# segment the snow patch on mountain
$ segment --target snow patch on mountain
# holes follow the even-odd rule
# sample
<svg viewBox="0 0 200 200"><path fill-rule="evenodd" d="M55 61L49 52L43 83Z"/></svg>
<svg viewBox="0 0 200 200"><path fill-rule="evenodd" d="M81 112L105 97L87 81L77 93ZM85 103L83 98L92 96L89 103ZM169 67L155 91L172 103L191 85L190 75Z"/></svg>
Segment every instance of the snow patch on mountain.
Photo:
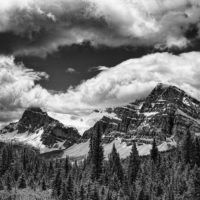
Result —
<svg viewBox="0 0 200 200"><path fill-rule="evenodd" d="M39 149L40 153L44 153L60 149L64 149L64 147L63 145L65 141L59 142L57 142L54 146L50 148L44 145L42 142L41 138L44 131L42 128L40 129L39 129L33 133L23 132L25 133L18 133L18 131L9 132L5 134L0 134L0 137L2 142L11 143L21 143L29 145L38 149Z"/></svg>
<svg viewBox="0 0 200 200"><path fill-rule="evenodd" d="M9 132L5 134L1 134L1 141L6 142L16 142L28 144L32 146L40 149L45 148L45 145L43 145L41 140L41 136L43 133L43 129L41 129L39 130L34 133L27 133L29 132L21 133L19 134L17 131Z"/></svg>
<svg viewBox="0 0 200 200"><path fill-rule="evenodd" d="M113 146L114 143L116 148L120 156L120 158L125 158L129 156L131 151L132 145L128 145L124 142L123 142L121 138L116 138L116 139L112 141L113 142L107 144L103 144L104 149L104 153L105 159L108 159L108 155L111 153ZM87 155L89 151L89 140L83 143L75 144L64 151L63 158L64 158L67 156L77 158L85 158ZM176 142L172 139L169 139L167 140L159 145L158 144L158 149L160 152L164 152L169 150L172 149L177 146ZM136 142L137 146L137 149L139 153L140 156L144 156L149 155L152 148L152 145L143 143L142 145L138 145Z"/></svg>
<svg viewBox="0 0 200 200"><path fill-rule="evenodd" d="M87 114L79 116L77 114L77 116L69 114L56 113L52 112L48 112L48 115L53 118L57 120L58 120L65 125L69 126L76 127L76 128L81 135L87 130L93 126L98 121L104 116L114 119L122 120L118 118L117 117L115 113L109 113L105 111L101 110L103 111L96 112L94 111L89 114Z"/></svg>

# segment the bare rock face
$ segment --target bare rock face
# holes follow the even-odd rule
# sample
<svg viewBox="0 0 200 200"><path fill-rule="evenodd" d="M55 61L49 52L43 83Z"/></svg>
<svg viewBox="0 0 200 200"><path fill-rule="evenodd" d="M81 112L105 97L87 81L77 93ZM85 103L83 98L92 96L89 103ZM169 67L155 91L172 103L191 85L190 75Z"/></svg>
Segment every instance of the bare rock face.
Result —
<svg viewBox="0 0 200 200"><path fill-rule="evenodd" d="M22 133L27 131L32 132L33 132L40 128L49 124L54 120L48 116L46 112L43 112L40 108L36 107L30 107L25 110L22 116L17 125L18 133Z"/></svg>
<svg viewBox="0 0 200 200"><path fill-rule="evenodd" d="M83 134L83 137L88 138L94 131L95 126L99 125L103 134L105 138L119 137L119 132L125 134L121 137L125 139L130 138L139 138L137 139L146 138L151 138L155 137L159 141L165 141L169 137L174 136L174 138L177 142L182 139L182 136L189 130L192 134L200 133L200 102L187 94L182 90L174 86L166 85L162 84L158 84L146 98L142 100L131 103L125 106L109 109L109 111L115 113L118 118L118 120L112 118L108 119L103 118L99 121L91 128ZM113 132L115 132L117 136L113 136Z"/></svg>
<svg viewBox="0 0 200 200"><path fill-rule="evenodd" d="M35 133L37 134L40 130L42 130L41 141L46 147L51 148L55 148L57 143L61 142L63 143L63 147L68 147L72 145L78 141L80 137L81 137L76 129L72 127L67 127L58 121L48 116L48 114L37 107L30 107L25 110L20 120L16 123L12 123L7 126L2 130L1 129L1 134L4 134L15 131L17 134L21 134L26 133L30 136Z"/></svg>

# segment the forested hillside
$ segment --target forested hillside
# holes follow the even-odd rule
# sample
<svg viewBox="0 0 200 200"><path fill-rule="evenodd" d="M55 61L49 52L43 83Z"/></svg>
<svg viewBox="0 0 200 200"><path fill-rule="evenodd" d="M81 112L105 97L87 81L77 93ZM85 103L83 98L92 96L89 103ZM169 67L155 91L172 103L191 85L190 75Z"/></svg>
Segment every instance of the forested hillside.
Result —
<svg viewBox="0 0 200 200"><path fill-rule="evenodd" d="M133 145L130 155L127 159L121 160L114 145L108 160L105 160L103 151L100 131L98 128L90 141L90 149L88 157L81 161L77 162L68 158L56 160L49 160L42 158L38 151L28 146L5 144L1 143L0 176L0 199L33 200L130 200L180 200L184 199L193 200L198 200L200 196L200 142L198 138L193 138L189 132L184 136L183 143L178 148L168 152L163 153L159 153L155 139L153 143L150 156L139 157L135 142Z"/></svg>

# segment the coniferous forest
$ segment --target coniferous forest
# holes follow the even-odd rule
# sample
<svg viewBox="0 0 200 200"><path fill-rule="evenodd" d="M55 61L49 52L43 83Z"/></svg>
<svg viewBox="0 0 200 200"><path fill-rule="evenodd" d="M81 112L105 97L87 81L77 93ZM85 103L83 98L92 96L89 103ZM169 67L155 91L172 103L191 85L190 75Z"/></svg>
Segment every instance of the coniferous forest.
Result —
<svg viewBox="0 0 200 200"><path fill-rule="evenodd" d="M67 157L64 159L46 159L40 156L39 152L31 147L1 143L0 166L0 199L43 200L47 199L50 200L184 200L200 200L200 143L199 139L192 138L188 131L182 142L176 149L163 153L159 153L156 145L156 141L153 142L151 153L149 156L139 157L135 142L133 143L130 155L127 159L121 160L117 151L114 145L112 151L107 159L105 159L102 144L100 130L94 133L90 141L90 150L87 158L80 161L73 161Z"/></svg>

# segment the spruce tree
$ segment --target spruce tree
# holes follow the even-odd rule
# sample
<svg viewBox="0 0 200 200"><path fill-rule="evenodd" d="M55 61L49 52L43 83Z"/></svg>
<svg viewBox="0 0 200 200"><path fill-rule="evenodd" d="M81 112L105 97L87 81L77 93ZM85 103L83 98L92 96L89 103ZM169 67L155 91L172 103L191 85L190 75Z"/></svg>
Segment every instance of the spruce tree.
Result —
<svg viewBox="0 0 200 200"><path fill-rule="evenodd" d="M121 183L123 182L123 169L121 165L120 158L119 154L118 154L114 143L113 146L111 154L110 152L109 159L109 170L111 174L111 176L115 174L116 174L118 178Z"/></svg>
<svg viewBox="0 0 200 200"><path fill-rule="evenodd" d="M67 192L67 199L69 200L73 200L74 198L74 184L72 180L71 175L69 175L67 182L66 190Z"/></svg>
<svg viewBox="0 0 200 200"><path fill-rule="evenodd" d="M23 170L25 171L26 170L28 161L26 149L24 147L22 159Z"/></svg>
<svg viewBox="0 0 200 200"><path fill-rule="evenodd" d="M46 182L44 177L43 176L42 183L42 189L44 192L47 188L46 187Z"/></svg>
<svg viewBox="0 0 200 200"><path fill-rule="evenodd" d="M95 186L91 199L94 200L100 200L97 188Z"/></svg>
<svg viewBox="0 0 200 200"><path fill-rule="evenodd" d="M12 185L11 181L12 183L10 175L8 174L6 178L6 186L8 191L11 191L12 189Z"/></svg>
<svg viewBox="0 0 200 200"><path fill-rule="evenodd" d="M52 195L55 196L59 197L61 193L62 179L61 180L60 170L58 170L55 177L53 181L52 191Z"/></svg>
<svg viewBox="0 0 200 200"><path fill-rule="evenodd" d="M112 177L111 175L111 178L109 182L109 188L112 190L118 191L120 189L121 185L120 180L119 182L118 176L114 173Z"/></svg>
<svg viewBox="0 0 200 200"><path fill-rule="evenodd" d="M66 178L67 177L70 170L70 164L68 156L66 156L65 160L64 169Z"/></svg>
<svg viewBox="0 0 200 200"><path fill-rule="evenodd" d="M129 159L128 170L128 176L129 184L133 184L133 182L135 182L139 169L140 165L140 159L138 151L136 145L135 141L132 146L132 148Z"/></svg>
<svg viewBox="0 0 200 200"><path fill-rule="evenodd" d="M191 134L189 130L188 131L185 136L183 140L182 147L182 158L184 163L187 164L191 164L193 156L193 144Z"/></svg>
<svg viewBox="0 0 200 200"><path fill-rule="evenodd" d="M48 174L50 177L54 174L54 170L53 161L50 161L48 167Z"/></svg>
<svg viewBox="0 0 200 200"><path fill-rule="evenodd" d="M92 136L91 155L91 162L92 168L91 177L93 181L99 179L102 172L103 166L103 161L104 157L103 153L103 149L101 137L100 126L97 126L96 130L96 134Z"/></svg>
<svg viewBox="0 0 200 200"><path fill-rule="evenodd" d="M19 177L19 168L18 170L19 163L16 163L14 169L13 175L15 182L17 182Z"/></svg>
<svg viewBox="0 0 200 200"><path fill-rule="evenodd" d="M194 153L193 160L194 160L193 164L196 164L199 168L200 166L200 142L199 138L196 138L194 146Z"/></svg>
<svg viewBox="0 0 200 200"><path fill-rule="evenodd" d="M138 196L137 200L145 200L145 195L143 190L142 188Z"/></svg>
<svg viewBox="0 0 200 200"><path fill-rule="evenodd" d="M68 197L65 183L62 183L61 192L60 198L58 199L63 200L68 200Z"/></svg>
<svg viewBox="0 0 200 200"><path fill-rule="evenodd" d="M85 198L85 192L84 187L85 186L81 185L79 194L80 200L84 200Z"/></svg>
<svg viewBox="0 0 200 200"><path fill-rule="evenodd" d="M8 163L8 151L6 147L4 147L2 151L1 160L1 175L5 174L6 170L9 168Z"/></svg>
<svg viewBox="0 0 200 200"><path fill-rule="evenodd" d="M19 179L18 186L19 189L23 189L26 188L26 182L24 174L23 173Z"/></svg>
<svg viewBox="0 0 200 200"><path fill-rule="evenodd" d="M154 162L155 163L157 161L159 154L155 139L156 138L154 138L151 151L151 158Z"/></svg>
<svg viewBox="0 0 200 200"><path fill-rule="evenodd" d="M189 186L190 198L193 200L199 200L200 198L200 168L196 167L198 166L196 165L193 170L191 175L190 188Z"/></svg>
<svg viewBox="0 0 200 200"><path fill-rule="evenodd" d="M106 200L113 200L112 197L112 195L110 191L108 190L106 197Z"/></svg>
<svg viewBox="0 0 200 200"><path fill-rule="evenodd" d="M4 186L1 178L0 180L0 190L4 190Z"/></svg>

